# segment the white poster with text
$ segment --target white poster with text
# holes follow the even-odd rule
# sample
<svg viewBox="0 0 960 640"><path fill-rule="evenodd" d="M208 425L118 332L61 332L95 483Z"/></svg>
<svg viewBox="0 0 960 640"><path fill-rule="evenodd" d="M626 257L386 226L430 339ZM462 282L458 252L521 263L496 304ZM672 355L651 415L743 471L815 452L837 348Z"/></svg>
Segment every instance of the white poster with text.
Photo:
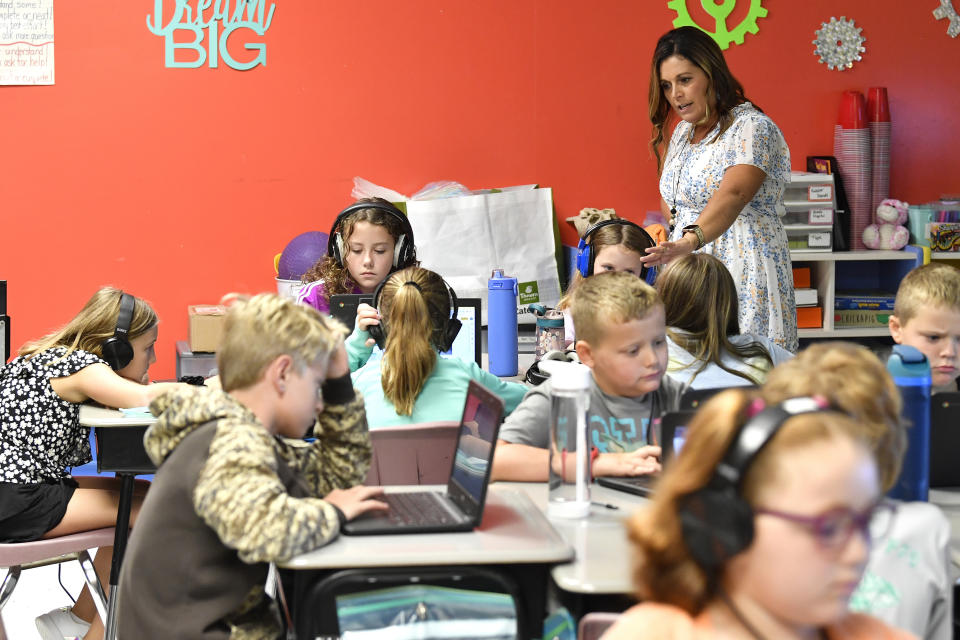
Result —
<svg viewBox="0 0 960 640"><path fill-rule="evenodd" d="M54 29L53 0L0 0L0 85L54 85Z"/></svg>

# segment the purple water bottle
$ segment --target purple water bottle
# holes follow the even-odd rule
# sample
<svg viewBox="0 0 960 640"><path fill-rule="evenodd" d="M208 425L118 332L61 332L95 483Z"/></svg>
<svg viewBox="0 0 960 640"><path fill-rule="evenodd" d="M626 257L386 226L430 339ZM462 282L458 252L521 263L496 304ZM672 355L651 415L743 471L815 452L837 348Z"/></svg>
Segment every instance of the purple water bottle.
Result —
<svg viewBox="0 0 960 640"><path fill-rule="evenodd" d="M488 283L488 333L487 337L488 353L488 371L495 375L505 377L516 376L518 372L518 334L517 307L518 287L517 278L505 276L502 269L494 269Z"/></svg>

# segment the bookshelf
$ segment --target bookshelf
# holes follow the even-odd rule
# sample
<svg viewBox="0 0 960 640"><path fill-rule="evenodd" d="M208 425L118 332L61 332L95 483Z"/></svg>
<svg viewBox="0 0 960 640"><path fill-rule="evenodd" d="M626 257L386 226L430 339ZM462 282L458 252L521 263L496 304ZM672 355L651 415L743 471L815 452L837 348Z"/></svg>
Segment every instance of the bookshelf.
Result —
<svg viewBox="0 0 960 640"><path fill-rule="evenodd" d="M793 266L809 266L811 270L811 286L817 289L819 304L824 310L823 327L818 329L800 329L798 333L800 339L850 339L886 336L890 334L885 327L847 328L835 328L833 315L835 292L839 290L866 289L880 289L895 292L901 279L912 269L923 262L922 248L909 246L900 251L871 250L838 252L791 251Z"/></svg>

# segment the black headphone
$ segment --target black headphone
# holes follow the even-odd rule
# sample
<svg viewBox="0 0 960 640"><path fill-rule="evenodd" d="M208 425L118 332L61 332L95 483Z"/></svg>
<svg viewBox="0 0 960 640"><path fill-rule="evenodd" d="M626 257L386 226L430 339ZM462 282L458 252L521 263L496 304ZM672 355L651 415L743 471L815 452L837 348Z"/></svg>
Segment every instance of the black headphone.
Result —
<svg viewBox="0 0 960 640"><path fill-rule="evenodd" d="M799 414L832 411L823 398L800 397L787 400L778 405L766 407L748 419L735 435L731 444L706 486L681 498L679 509L683 539L692 558L705 572L710 580L717 580L722 569L729 559L749 547L754 537L753 509L742 495L742 482L752 462L788 419Z"/></svg>
<svg viewBox="0 0 960 640"><path fill-rule="evenodd" d="M436 345L439 351L444 352L451 348L461 328L462 324L458 317L459 306L457 297L455 292L446 281L440 278L448 294L449 314L443 321L443 325L439 327L441 339L441 343ZM376 344L381 350L385 350L386 338L386 330L383 324L384 320L381 314L381 324L368 327L368 333L375 340ZM372 302L373 307L380 311L379 302L382 289L390 278L385 278L375 289ZM415 286L418 290L422 291L416 283L410 282L410 286ZM407 286L406 282L400 286Z"/></svg>
<svg viewBox="0 0 960 640"><path fill-rule="evenodd" d="M101 345L102 357L114 371L120 370L132 361L134 354L133 349L129 341L129 333L133 317L135 305L135 297L121 291L119 310L114 335L104 341Z"/></svg>
<svg viewBox="0 0 960 640"><path fill-rule="evenodd" d="M632 226L640 232L650 247L656 246L656 243L646 230L639 225L631 221L619 218L614 218L599 222L589 227L583 234L578 243L576 261L576 268L583 277L587 277L592 274L596 255L592 245L591 236L602 227L614 225ZM640 278L652 286L656 271L644 265L641 269Z"/></svg>
<svg viewBox="0 0 960 640"><path fill-rule="evenodd" d="M344 257L346 249L343 237L340 232L340 228L345 219L356 212L367 209L375 209L391 215L401 225L402 233L396 240L393 261L393 269L397 270L413 265L416 260L413 231L408 218L398 209L389 203L373 202L360 202L349 206L338 214L334 221L329 235L327 252L342 268L344 264Z"/></svg>

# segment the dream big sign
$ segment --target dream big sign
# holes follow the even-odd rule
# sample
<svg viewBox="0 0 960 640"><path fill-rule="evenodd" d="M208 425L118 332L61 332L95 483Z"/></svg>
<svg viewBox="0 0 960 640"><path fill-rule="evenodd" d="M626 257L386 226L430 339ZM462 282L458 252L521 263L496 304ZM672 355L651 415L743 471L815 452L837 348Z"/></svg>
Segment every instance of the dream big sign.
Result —
<svg viewBox="0 0 960 640"><path fill-rule="evenodd" d="M267 8L265 0L176 0L166 3L170 8L164 13L164 0L154 0L154 14L147 14L147 26L152 33L163 37L165 42L165 66L169 68L198 68L206 64L211 68L217 68L221 58L231 69L248 70L259 65L266 65L266 44L255 39L261 39L269 28L275 11L275 4L271 2ZM234 53L238 51L239 44L244 50L256 52L252 58L246 55L244 60L237 60L231 52L231 42ZM176 55L179 50L185 53L180 56Z"/></svg>

